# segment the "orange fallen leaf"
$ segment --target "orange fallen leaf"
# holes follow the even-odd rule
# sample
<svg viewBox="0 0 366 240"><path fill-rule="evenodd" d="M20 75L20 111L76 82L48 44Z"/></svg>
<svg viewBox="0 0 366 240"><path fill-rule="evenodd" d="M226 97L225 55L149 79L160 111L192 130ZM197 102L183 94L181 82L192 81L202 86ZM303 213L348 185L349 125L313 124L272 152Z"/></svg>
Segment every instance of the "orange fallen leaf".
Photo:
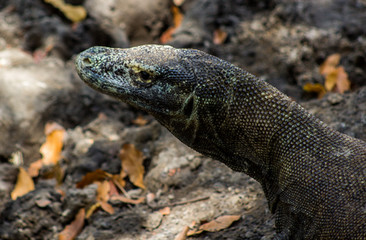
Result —
<svg viewBox="0 0 366 240"><path fill-rule="evenodd" d="M147 124L148 121L140 115L138 117L132 121L132 123L139 126L143 126Z"/></svg>
<svg viewBox="0 0 366 240"><path fill-rule="evenodd" d="M325 81L324 86L327 92L328 91L334 91L342 94L346 91L350 89L350 81L348 78L348 74L347 74L342 66L338 66L339 63L341 58L340 54L333 54L328 57L320 67L319 70L321 74L325 77Z"/></svg>
<svg viewBox="0 0 366 240"><path fill-rule="evenodd" d="M109 182L108 180L110 188L109 195L110 196L115 195L119 195L119 193L116 185L113 180L109 180Z"/></svg>
<svg viewBox="0 0 366 240"><path fill-rule="evenodd" d="M83 177L81 181L79 181L76 185L77 188L82 188L97 181L102 181L106 179L112 178L112 175L100 169L98 169L96 170L88 173Z"/></svg>
<svg viewBox="0 0 366 240"><path fill-rule="evenodd" d="M176 30L175 28L171 27L169 28L161 35L160 40L161 43L164 44L168 43L172 38L172 36Z"/></svg>
<svg viewBox="0 0 366 240"><path fill-rule="evenodd" d="M100 201L100 207L106 212L110 214L114 214L114 212L115 212L113 208L109 203Z"/></svg>
<svg viewBox="0 0 366 240"><path fill-rule="evenodd" d="M213 38L213 43L217 45L223 44L227 38L228 35L227 32L226 32L221 29L217 29L214 31Z"/></svg>
<svg viewBox="0 0 366 240"><path fill-rule="evenodd" d="M141 197L135 200L136 199L131 199L123 196L121 195L113 195L115 196L111 196L110 200L113 201L120 201L125 203L134 204L138 204L142 203L145 199L144 197Z"/></svg>
<svg viewBox="0 0 366 240"><path fill-rule="evenodd" d="M169 207L165 207L165 208L159 210L160 213L164 216L171 214L170 213L170 208Z"/></svg>
<svg viewBox="0 0 366 240"><path fill-rule="evenodd" d="M332 91L335 87L337 83L338 73L337 69L335 67L333 70L326 75L324 86L327 92Z"/></svg>
<svg viewBox="0 0 366 240"><path fill-rule="evenodd" d="M183 20L183 15L179 8L174 6L173 6L171 10L173 14L173 19L174 27L177 28L180 26Z"/></svg>
<svg viewBox="0 0 366 240"><path fill-rule="evenodd" d="M42 168L43 164L42 159L40 159L36 161L32 163L31 163L28 169L28 174L32 177L37 177L39 174L39 170Z"/></svg>
<svg viewBox="0 0 366 240"><path fill-rule="evenodd" d="M226 216L221 216L205 224L201 225L199 229L206 231L212 232L216 232L226 228L230 226L233 222L238 220L242 217L239 215L224 215Z"/></svg>
<svg viewBox="0 0 366 240"><path fill-rule="evenodd" d="M190 236L197 235L203 232L203 230L195 229L191 230L190 229L187 233L187 236Z"/></svg>
<svg viewBox="0 0 366 240"><path fill-rule="evenodd" d="M333 71L339 63L341 58L340 54L336 53L329 56L327 58L319 68L319 72L323 75L327 75Z"/></svg>
<svg viewBox="0 0 366 240"><path fill-rule="evenodd" d="M31 177L35 177L39 175L39 170L44 166L52 165L56 165L61 158L61 153L63 145L63 141L65 136L65 129L57 123L47 123L45 126L46 141L42 145L40 149L40 153L42 154L42 158L30 164L30 167L28 168L28 172Z"/></svg>
<svg viewBox="0 0 366 240"><path fill-rule="evenodd" d="M137 150L134 145L130 144L124 144L121 151L120 152L119 156L121 160L122 164L122 169L128 176L130 180L134 185L143 189L145 189L146 188L143 182L144 171L143 163L144 157L141 151Z"/></svg>
<svg viewBox="0 0 366 240"><path fill-rule="evenodd" d="M348 78L348 74L347 74L342 66L338 66L340 67L335 68L332 72L327 75L325 81L325 87L327 91L329 91L336 90L334 91L343 94L345 91L350 90L350 82Z"/></svg>
<svg viewBox="0 0 366 240"><path fill-rule="evenodd" d="M186 240L187 234L189 230L189 227L187 226L185 226L181 232L173 239L176 240Z"/></svg>
<svg viewBox="0 0 366 240"><path fill-rule="evenodd" d="M75 239L75 238L81 231L84 225L85 213L85 209L83 208L81 209L80 209L75 218L75 220L65 227L63 231L59 234L59 240L70 240Z"/></svg>
<svg viewBox="0 0 366 240"><path fill-rule="evenodd" d="M33 180L24 168L20 167L19 170L19 171L16 184L14 189L11 193L11 198L14 200L18 197L22 196L29 192L34 190L35 188Z"/></svg>
<svg viewBox="0 0 366 240"><path fill-rule="evenodd" d="M126 175L126 173L122 170L120 174L117 174L113 175L112 180L115 186L116 186L122 191L124 191L124 189L123 189L126 183L124 179L123 179ZM123 173L123 175L120 175L122 174Z"/></svg>
<svg viewBox="0 0 366 240"><path fill-rule="evenodd" d="M309 92L317 93L319 99L323 97L325 95L326 91L326 90L323 85L322 85L318 83L312 84L314 83L307 83L303 86L303 90Z"/></svg>
<svg viewBox="0 0 366 240"><path fill-rule="evenodd" d="M197 225L197 222L196 221L192 221L190 225L189 224L189 228L195 228L193 227Z"/></svg>
<svg viewBox="0 0 366 240"><path fill-rule="evenodd" d="M349 79L348 80L348 75L345 71L345 69L341 66L337 68L337 77L336 90L337 92L342 94L346 91L350 90L350 84L351 86Z"/></svg>
<svg viewBox="0 0 366 240"><path fill-rule="evenodd" d="M64 170L60 165L58 162L57 164L53 166L42 174L42 178L45 179L56 179L56 180L59 185L63 183L62 182L64 178L65 171ZM29 173L29 168L28 171Z"/></svg>
<svg viewBox="0 0 366 240"><path fill-rule="evenodd" d="M192 230L187 233L187 236L191 236L194 235L199 234L204 231L212 232L216 232L226 228L228 227L234 222L240 219L242 217L239 215L224 215L226 216L221 216L211 221L200 226L198 230Z"/></svg>
<svg viewBox="0 0 366 240"><path fill-rule="evenodd" d="M94 208L89 209L87 213L87 217L89 217L97 208L101 207L104 211L110 213L108 214L113 214L114 212L114 210L112 206L108 203L106 202L108 201L110 197L109 192L110 194L111 185L109 180L105 180L101 182L98 181L97 184L98 185L96 198L97 200L97 204L94 204Z"/></svg>
<svg viewBox="0 0 366 240"><path fill-rule="evenodd" d="M161 43L164 44L171 40L172 36L176 30L181 24L183 20L184 17L182 13L178 7L176 6L172 6L171 10L173 15L173 26L169 28L161 35L160 40Z"/></svg>
<svg viewBox="0 0 366 240"><path fill-rule="evenodd" d="M62 0L44 0L44 2L48 3L55 7L56 8L58 8L65 16L67 18L73 22L79 22L85 19L87 15L87 13L84 7L80 6L76 6L69 4L66 3Z"/></svg>
<svg viewBox="0 0 366 240"><path fill-rule="evenodd" d="M93 205L89 207L86 213L85 218L88 219L89 219L90 216L100 207L101 207L101 202L97 201L97 202L93 204Z"/></svg>
<svg viewBox="0 0 366 240"><path fill-rule="evenodd" d="M53 164L55 165L61 158L61 153L63 145L63 141L65 136L65 130L63 127L56 123L47 123L45 127L45 132L47 136L46 138L46 142L41 146L40 151L43 157L42 160L43 165L49 165Z"/></svg>
<svg viewBox="0 0 366 240"><path fill-rule="evenodd" d="M109 181L104 181L102 182L97 182L98 186L97 190L97 194L96 199L99 201L103 202L107 202L109 200L109 196L110 186Z"/></svg>

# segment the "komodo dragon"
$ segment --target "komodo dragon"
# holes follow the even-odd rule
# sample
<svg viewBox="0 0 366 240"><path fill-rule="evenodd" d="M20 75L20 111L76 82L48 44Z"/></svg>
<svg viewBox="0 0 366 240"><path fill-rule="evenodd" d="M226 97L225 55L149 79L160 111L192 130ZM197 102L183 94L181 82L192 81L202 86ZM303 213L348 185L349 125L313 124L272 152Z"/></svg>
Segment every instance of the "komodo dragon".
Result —
<svg viewBox="0 0 366 240"><path fill-rule="evenodd" d="M76 60L76 68L81 79L94 89L117 98L149 113L185 144L199 152L222 162L234 170L244 172L258 181L261 185L268 201L270 210L275 214L276 239L366 239L366 143L333 130L308 112L274 87L243 70L223 60L200 51L189 49L177 49L169 46L145 45L126 49L116 49L104 47L93 47L79 54Z"/></svg>

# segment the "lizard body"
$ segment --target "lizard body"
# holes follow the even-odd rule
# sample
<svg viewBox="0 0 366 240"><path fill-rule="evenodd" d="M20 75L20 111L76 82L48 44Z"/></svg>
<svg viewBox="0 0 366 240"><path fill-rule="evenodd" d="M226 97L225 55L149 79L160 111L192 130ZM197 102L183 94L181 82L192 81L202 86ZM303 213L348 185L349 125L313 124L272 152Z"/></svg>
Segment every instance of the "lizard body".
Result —
<svg viewBox="0 0 366 240"><path fill-rule="evenodd" d="M269 208L276 216L276 239L366 239L366 143L333 130L275 88L245 71L225 61L200 51L189 49L178 49L168 46L146 45L127 49L116 49L104 47L93 47L79 54L76 60L76 67L80 78L94 89L117 98L151 114L163 125L185 144L203 154L223 162L234 170L244 172L255 179L261 184L269 204Z"/></svg>

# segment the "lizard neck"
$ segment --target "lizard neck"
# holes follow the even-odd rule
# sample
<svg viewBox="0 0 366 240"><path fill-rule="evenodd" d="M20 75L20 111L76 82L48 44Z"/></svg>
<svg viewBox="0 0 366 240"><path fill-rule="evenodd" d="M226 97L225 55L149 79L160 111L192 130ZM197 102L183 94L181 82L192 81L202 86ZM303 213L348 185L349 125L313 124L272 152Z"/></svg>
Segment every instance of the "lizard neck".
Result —
<svg viewBox="0 0 366 240"><path fill-rule="evenodd" d="M192 112L189 118L179 125L175 124L173 128L167 127L187 145L200 152L224 163L234 170L244 172L260 182L269 201L271 210L276 209L275 205L280 194L286 187L283 183L288 183L281 178L284 171L288 171L289 167L295 164L298 158L294 157L295 152L288 152L296 147L298 140L292 139L304 133L320 134L326 126L307 112L298 104L272 86L241 70L238 75L224 78L231 80L222 94L216 93L214 102L201 97L200 91L205 91L207 87L195 91L190 101ZM179 133L183 128L185 135L180 135L174 131L178 129ZM290 171L284 175L291 177Z"/></svg>
<svg viewBox="0 0 366 240"><path fill-rule="evenodd" d="M270 162L273 156L270 156L272 147L279 141L281 136L275 134L288 127L291 122L291 115L293 110L301 107L289 98L267 83L240 69L235 69L235 75L223 77L223 79L232 79L229 83L215 81L219 84L226 85L225 87L220 86L216 86L215 89L224 89L220 92L215 92L215 99L202 98L207 92L210 87L204 86L195 90L196 97L194 105L198 107L185 123L185 127L190 129L190 134L186 134L183 142L200 152L219 160L226 164L234 170L248 172L248 168L256 168L264 170L270 166ZM259 180L263 178L262 174L258 175L248 173L253 177Z"/></svg>

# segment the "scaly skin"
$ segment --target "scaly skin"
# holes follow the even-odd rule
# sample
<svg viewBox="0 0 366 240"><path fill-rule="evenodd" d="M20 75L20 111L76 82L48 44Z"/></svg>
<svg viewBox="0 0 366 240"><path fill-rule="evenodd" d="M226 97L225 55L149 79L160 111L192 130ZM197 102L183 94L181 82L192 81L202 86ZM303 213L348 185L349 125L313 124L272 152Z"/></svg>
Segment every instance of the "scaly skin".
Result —
<svg viewBox="0 0 366 240"><path fill-rule="evenodd" d="M225 61L197 50L177 49L168 46L146 45L127 49L115 49L103 47L93 47L81 53L76 60L77 70L82 80L98 91L115 97L138 108L148 112L185 144L203 154L223 162L234 170L244 172L258 181L263 188L271 211L276 214L277 239L366 239L366 143L335 131L310 114L299 105L270 85L247 72Z"/></svg>

